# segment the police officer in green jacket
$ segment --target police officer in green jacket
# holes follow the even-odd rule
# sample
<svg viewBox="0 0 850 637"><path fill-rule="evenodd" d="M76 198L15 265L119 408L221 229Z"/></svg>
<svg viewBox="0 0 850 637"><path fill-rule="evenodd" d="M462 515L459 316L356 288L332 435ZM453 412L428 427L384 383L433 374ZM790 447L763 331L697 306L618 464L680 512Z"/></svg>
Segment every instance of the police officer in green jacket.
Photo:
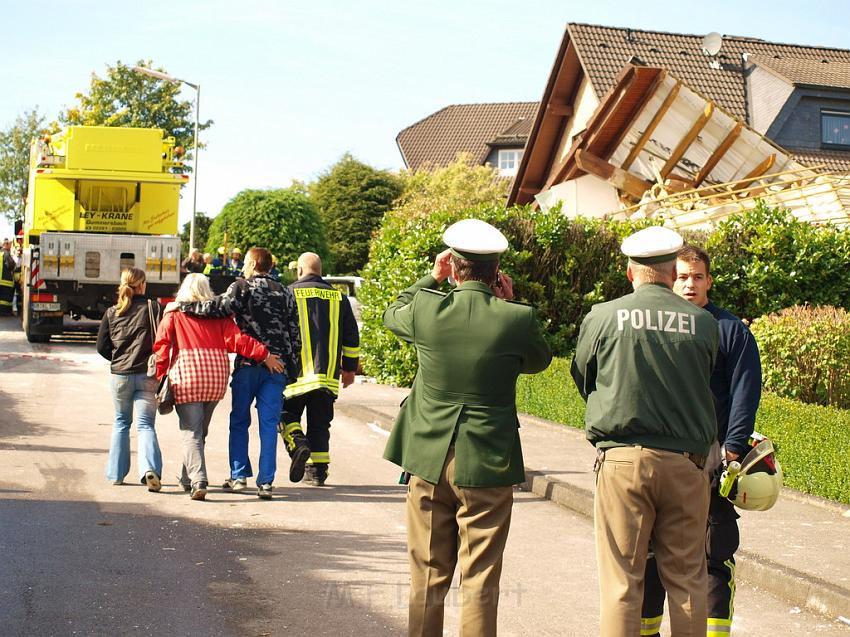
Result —
<svg viewBox="0 0 850 637"><path fill-rule="evenodd" d="M520 373L538 373L550 365L551 355L532 307L512 302L512 279L499 272L499 256L508 246L507 239L496 228L480 220L466 219L450 226L442 237L450 248L437 256L432 272L401 293L384 314L384 324L395 334L416 347L419 367L411 393L403 404L383 456L402 467L408 480L407 522L411 577L409 604L409 635L442 636L444 602L458 560L461 568L461 635L495 636L502 557L508 533L512 504L512 486L525 480L514 389ZM450 275L458 284L449 294L436 290Z"/></svg>
<svg viewBox="0 0 850 637"><path fill-rule="evenodd" d="M598 450L594 519L600 588L600 636L632 637L640 634L644 571L651 538L660 575L667 591L672 634L681 637L706 634L706 595L705 530L709 498L708 480L702 469L710 446L717 436L713 400L709 384L718 345L718 326L711 314L676 295L671 289L676 278L676 253L683 241L675 231L653 226L627 237L621 249L629 258L628 275L635 292L610 302L595 305L582 324L572 368L573 379L586 402L586 437Z"/></svg>

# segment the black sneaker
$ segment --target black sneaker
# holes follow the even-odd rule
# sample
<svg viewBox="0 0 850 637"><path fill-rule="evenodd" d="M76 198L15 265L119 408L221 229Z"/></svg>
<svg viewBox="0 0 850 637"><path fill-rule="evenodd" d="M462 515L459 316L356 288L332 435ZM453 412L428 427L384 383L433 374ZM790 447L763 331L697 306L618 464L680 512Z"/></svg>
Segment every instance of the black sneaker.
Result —
<svg viewBox="0 0 850 637"><path fill-rule="evenodd" d="M207 492L207 486L208 486L206 482L200 482L195 484L190 487L191 492L190 496L192 500L204 500Z"/></svg>

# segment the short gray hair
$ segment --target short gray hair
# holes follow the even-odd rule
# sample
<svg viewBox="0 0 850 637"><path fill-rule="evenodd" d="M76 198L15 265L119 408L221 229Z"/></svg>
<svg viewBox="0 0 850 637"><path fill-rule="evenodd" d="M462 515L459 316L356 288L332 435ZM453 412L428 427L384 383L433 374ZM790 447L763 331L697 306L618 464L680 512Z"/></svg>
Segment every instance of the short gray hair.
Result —
<svg viewBox="0 0 850 637"><path fill-rule="evenodd" d="M215 296L212 291L209 283L209 279L204 275L199 273L189 273L184 279L176 295L175 300L179 303L190 303L200 301L210 300Z"/></svg>
<svg viewBox="0 0 850 637"><path fill-rule="evenodd" d="M629 266L632 272L633 278L635 283L661 283L670 286L673 273L676 266L676 261L675 259L660 263L648 265L638 263L632 260L629 261Z"/></svg>

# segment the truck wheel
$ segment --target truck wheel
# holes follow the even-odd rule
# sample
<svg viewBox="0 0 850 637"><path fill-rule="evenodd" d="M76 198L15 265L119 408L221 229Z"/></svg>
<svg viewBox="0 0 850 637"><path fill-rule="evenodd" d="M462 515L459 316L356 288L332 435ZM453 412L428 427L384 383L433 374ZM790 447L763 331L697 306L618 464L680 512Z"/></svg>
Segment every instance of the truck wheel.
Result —
<svg viewBox="0 0 850 637"><path fill-rule="evenodd" d="M21 310L22 322L22 327L29 343L47 343L50 339L50 335L35 334L31 332L30 288L27 285L23 285L22 312Z"/></svg>

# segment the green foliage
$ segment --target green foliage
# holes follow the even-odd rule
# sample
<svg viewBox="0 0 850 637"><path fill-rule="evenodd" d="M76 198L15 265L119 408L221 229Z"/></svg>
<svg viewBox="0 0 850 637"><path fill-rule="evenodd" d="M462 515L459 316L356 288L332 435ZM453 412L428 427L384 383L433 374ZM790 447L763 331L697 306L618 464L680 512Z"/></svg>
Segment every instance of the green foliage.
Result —
<svg viewBox="0 0 850 637"><path fill-rule="evenodd" d="M210 227L205 251L215 254L219 246L225 246L224 232L227 232L227 248L239 247L244 252L253 245L267 248L278 258L279 270L285 268L289 261L296 259L303 251L313 251L324 259L327 255L327 248L319 215L314 205L303 191L297 188L267 190L243 190L226 204L219 215L214 218Z"/></svg>
<svg viewBox="0 0 850 637"><path fill-rule="evenodd" d="M782 466L785 486L850 505L850 464L847 460L850 455L850 411L835 408L804 404L787 398L767 394L762 397L755 428L773 440L777 446L777 456Z"/></svg>
<svg viewBox="0 0 850 637"><path fill-rule="evenodd" d="M92 125L126 127L150 127L163 129L167 136L174 136L179 147L193 148L195 114L193 102L177 99L183 83L160 80L134 71L132 67L118 61L115 66L107 66L107 78L102 79L93 73L88 93L76 93L77 104L60 115L61 123L67 125ZM199 132L211 127L213 120L199 121ZM154 69L151 61L140 60L136 65ZM186 158L191 159L192 153L187 153ZM166 72L161 67L157 71Z"/></svg>
<svg viewBox="0 0 850 637"><path fill-rule="evenodd" d="M23 218L28 185L30 144L34 138L46 132L44 126L44 117L38 113L37 107L18 116L9 128L0 132L0 213L11 222Z"/></svg>
<svg viewBox="0 0 850 637"><path fill-rule="evenodd" d="M794 305L830 305L850 308L850 231L798 221L782 210L771 208L760 202L757 208L743 215L736 215L722 222L706 243L706 248L712 259L713 288L710 294L713 301L741 317L750 319Z"/></svg>
<svg viewBox="0 0 850 637"><path fill-rule="evenodd" d="M336 274L353 274L360 271L368 259L369 243L373 233L380 223L384 215L403 191L400 179L387 171L378 170L354 159L350 154L346 154L311 186L309 194L318 207L322 218Z"/></svg>
<svg viewBox="0 0 850 637"><path fill-rule="evenodd" d="M754 320L751 329L759 345L763 369L763 382L765 389L779 395L810 403L850 408L850 314L841 308L795 306Z"/></svg>
<svg viewBox="0 0 850 637"><path fill-rule="evenodd" d="M365 281L360 293L363 322L362 341L364 368L381 381L405 385L411 383L416 369L415 353L386 330L382 323L382 313L401 290L429 272L435 255L444 249L442 234L449 225L460 219L473 217L488 221L504 232L512 247L502 257L501 268L513 278L516 299L532 304L537 310L551 346L556 353L565 353L573 347L581 319L593 304L627 293L631 288L624 274L626 262L619 249L622 237L647 224L580 219L570 221L557 210L536 211L528 207L505 208L488 197L476 207L438 209L425 214L416 212L408 200L387 215L380 231L373 242L369 262L364 271ZM423 189L423 198L441 202L442 195ZM449 195L446 199L453 205L459 199Z"/></svg>
<svg viewBox="0 0 850 637"><path fill-rule="evenodd" d="M846 461L850 454L850 411L841 409L804 404L797 401L766 393L762 398L756 421L756 430L772 439L777 447L777 456L783 468L785 485L804 492L845 503L850 505L850 464ZM578 428L584 428L584 403L569 374L569 358L555 358L547 371L531 376L521 376L517 388L517 403L520 411Z"/></svg>
<svg viewBox="0 0 850 637"><path fill-rule="evenodd" d="M563 358L555 357L547 369L535 375L520 375L517 385L517 406L519 411L583 430L584 426L585 403L576 389L570 374L570 366L571 358Z"/></svg>
<svg viewBox="0 0 850 637"><path fill-rule="evenodd" d="M200 249L207 244L209 232L213 219L201 212L197 212L195 222L195 246ZM181 239L181 253L184 257L188 255L190 250L189 242L190 234L190 222L186 222L183 226L182 230L179 235Z"/></svg>

